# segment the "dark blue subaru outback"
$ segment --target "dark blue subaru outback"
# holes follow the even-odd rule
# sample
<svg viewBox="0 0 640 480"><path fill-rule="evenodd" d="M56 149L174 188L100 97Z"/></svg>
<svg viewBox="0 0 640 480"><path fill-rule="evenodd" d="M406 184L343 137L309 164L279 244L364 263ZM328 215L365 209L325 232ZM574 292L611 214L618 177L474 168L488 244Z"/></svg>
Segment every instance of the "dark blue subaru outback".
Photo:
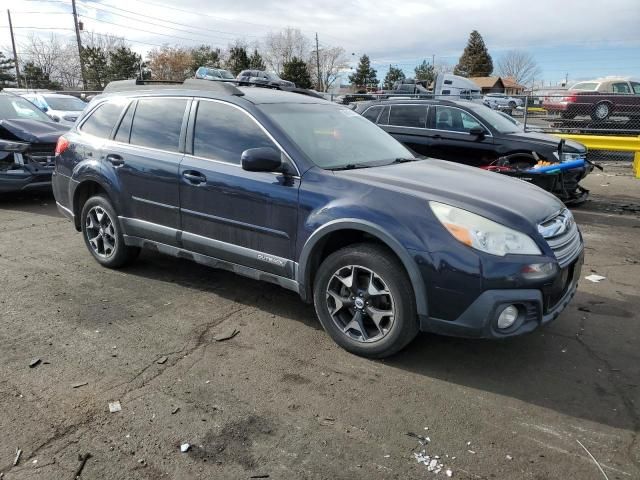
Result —
<svg viewBox="0 0 640 480"><path fill-rule="evenodd" d="M490 172L445 161L418 158L374 124L345 107L303 95L254 87L237 87L228 83L188 80L179 85L140 85L134 81L114 82L90 104L73 129L58 140L53 186L58 207L83 235L88 251L105 267L118 268L134 260L143 247L274 283L298 292L303 299L313 303L324 329L346 350L369 357L386 357L407 345L420 330L464 337L501 338L526 333L556 318L574 296L582 264L583 240L570 212L556 198L535 186Z"/></svg>

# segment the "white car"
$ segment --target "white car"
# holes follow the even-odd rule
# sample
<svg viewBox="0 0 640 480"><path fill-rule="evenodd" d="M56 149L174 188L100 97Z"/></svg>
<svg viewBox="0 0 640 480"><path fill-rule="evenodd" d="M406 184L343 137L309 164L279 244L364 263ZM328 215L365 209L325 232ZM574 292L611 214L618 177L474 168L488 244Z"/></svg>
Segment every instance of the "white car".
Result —
<svg viewBox="0 0 640 480"><path fill-rule="evenodd" d="M508 108L513 109L523 106L523 100L519 98L509 96L505 94L501 93L488 93L483 98L483 103L491 108L496 109L501 109Z"/></svg>
<svg viewBox="0 0 640 480"><path fill-rule="evenodd" d="M84 109L87 103L74 96L64 94L48 93L27 93L21 95L39 108L55 121L63 125L73 125Z"/></svg>

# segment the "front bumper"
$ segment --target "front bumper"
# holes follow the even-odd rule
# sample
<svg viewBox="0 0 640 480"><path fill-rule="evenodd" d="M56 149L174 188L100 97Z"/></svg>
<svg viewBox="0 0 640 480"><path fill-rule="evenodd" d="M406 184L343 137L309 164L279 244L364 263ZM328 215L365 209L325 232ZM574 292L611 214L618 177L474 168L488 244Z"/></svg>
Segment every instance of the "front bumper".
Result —
<svg viewBox="0 0 640 480"><path fill-rule="evenodd" d="M424 331L452 336L474 338L503 338L525 334L556 319L572 300L577 289L583 262L582 252L573 262L559 272L551 283L541 288L505 289L493 289L482 292L470 306L455 320L445 320L427 316L420 316L420 329ZM519 312L518 320L510 327L504 330L497 328L497 319L502 310L509 305L517 305Z"/></svg>

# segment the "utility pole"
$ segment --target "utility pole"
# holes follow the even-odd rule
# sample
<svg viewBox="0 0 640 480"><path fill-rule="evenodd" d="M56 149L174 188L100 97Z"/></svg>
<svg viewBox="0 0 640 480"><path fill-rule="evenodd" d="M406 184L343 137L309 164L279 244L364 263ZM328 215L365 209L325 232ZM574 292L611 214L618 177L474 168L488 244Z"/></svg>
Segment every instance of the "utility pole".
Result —
<svg viewBox="0 0 640 480"><path fill-rule="evenodd" d="M75 0L72 0L72 11L74 19L74 24L77 41L82 81L84 91L87 90L87 85L84 64L82 56L82 46L80 33L78 21L77 17L77 13Z"/></svg>
<svg viewBox="0 0 640 480"><path fill-rule="evenodd" d="M318 35L316 31L315 37L316 45L316 52L317 74L317 78L318 82L317 87L320 91L324 91L324 88L322 84L322 77L320 69L319 47Z"/></svg>
<svg viewBox="0 0 640 480"><path fill-rule="evenodd" d="M14 64L16 72L16 79L17 87L20 87L20 72L17 53L11 17L10 11L11 10L7 9L8 19L10 31L14 60Z"/></svg>

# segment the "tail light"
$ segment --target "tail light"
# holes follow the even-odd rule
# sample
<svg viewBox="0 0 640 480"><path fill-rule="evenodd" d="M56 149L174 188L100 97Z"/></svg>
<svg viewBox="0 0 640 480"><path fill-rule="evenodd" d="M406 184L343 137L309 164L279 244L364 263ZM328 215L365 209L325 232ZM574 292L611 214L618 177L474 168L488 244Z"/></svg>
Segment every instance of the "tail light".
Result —
<svg viewBox="0 0 640 480"><path fill-rule="evenodd" d="M60 136L58 140L56 145L55 152L55 156L58 156L65 152L68 148L70 144L70 143L64 136Z"/></svg>
<svg viewBox="0 0 640 480"><path fill-rule="evenodd" d="M568 103L576 103L577 101L577 95L575 94L570 94L572 95L565 96L563 100Z"/></svg>

